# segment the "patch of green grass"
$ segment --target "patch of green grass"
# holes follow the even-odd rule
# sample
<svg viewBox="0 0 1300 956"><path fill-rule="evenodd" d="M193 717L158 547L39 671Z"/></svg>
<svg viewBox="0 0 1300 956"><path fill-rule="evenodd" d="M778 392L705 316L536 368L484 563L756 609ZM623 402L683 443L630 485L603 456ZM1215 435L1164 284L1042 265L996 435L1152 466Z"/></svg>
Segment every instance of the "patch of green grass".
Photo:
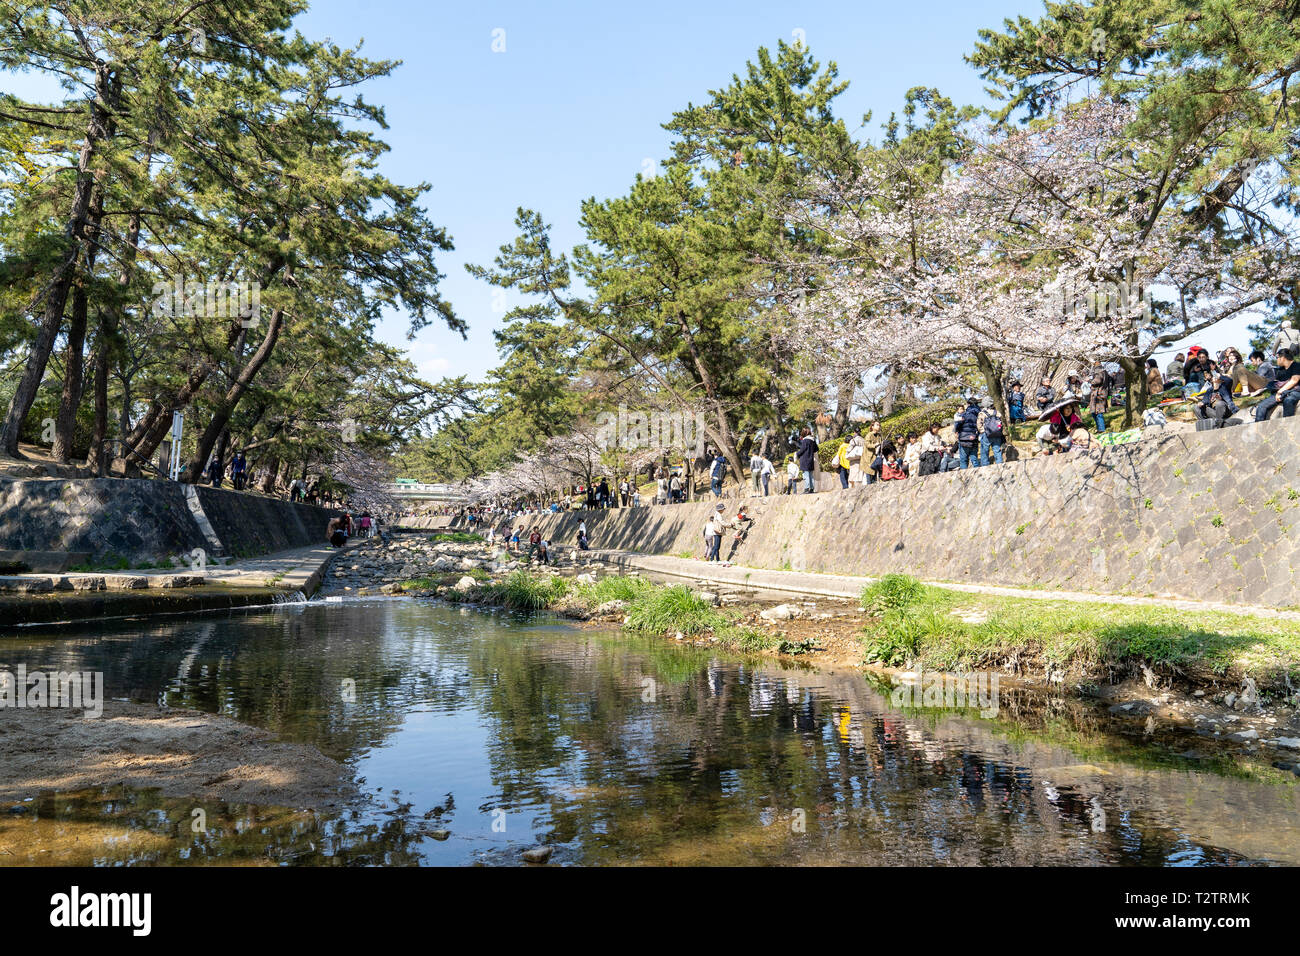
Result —
<svg viewBox="0 0 1300 956"><path fill-rule="evenodd" d="M633 603L653 590L657 587L651 582L640 577L613 575L599 579L595 584L575 584L572 590L574 596L581 599L593 607L615 600Z"/></svg>
<svg viewBox="0 0 1300 956"><path fill-rule="evenodd" d="M1015 535L1023 535L1029 526L1028 522L1016 526L1015 531Z"/></svg>
<svg viewBox="0 0 1300 956"><path fill-rule="evenodd" d="M928 588L913 576L901 574L889 574L864 588L860 596L861 605L871 613L882 614L893 611L903 611L924 599Z"/></svg>
<svg viewBox="0 0 1300 956"><path fill-rule="evenodd" d="M1048 663L1088 672L1098 672L1142 662L1166 674L1208 679L1233 673L1254 675L1262 690L1267 684L1279 690L1300 674L1300 622L1219 612L1189 611L1158 606L1055 601L962 593L924 585L918 597L910 587L900 591L913 597L889 606L872 605L876 618L866 629L863 640L867 659L893 666L918 663L935 670L999 666L1012 661Z"/></svg>
<svg viewBox="0 0 1300 956"><path fill-rule="evenodd" d="M466 532L443 532L430 536L429 541L435 543L475 544L480 543L483 539L480 535Z"/></svg>
<svg viewBox="0 0 1300 956"><path fill-rule="evenodd" d="M521 569L512 573L502 581L480 589L480 595L491 603L495 603L512 610L531 611L546 609L566 595L571 587L565 578L533 575Z"/></svg>
<svg viewBox="0 0 1300 956"><path fill-rule="evenodd" d="M705 632L726 621L721 614L708 602L699 597L684 585L675 585L657 589L642 596L628 608L626 625L629 629L654 633L670 633L679 632L689 636Z"/></svg>

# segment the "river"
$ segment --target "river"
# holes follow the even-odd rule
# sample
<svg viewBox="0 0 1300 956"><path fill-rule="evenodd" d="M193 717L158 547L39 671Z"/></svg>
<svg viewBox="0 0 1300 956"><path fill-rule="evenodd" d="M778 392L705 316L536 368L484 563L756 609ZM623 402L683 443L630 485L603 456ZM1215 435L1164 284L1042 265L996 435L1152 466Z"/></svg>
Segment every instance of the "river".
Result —
<svg viewBox="0 0 1300 956"><path fill-rule="evenodd" d="M894 707L887 689L856 671L814 670L720 654L708 649L578 627L551 617L458 608L403 597L300 604L228 613L32 630L0 639L0 653L35 668L104 672L108 696L222 714L315 747L355 771L367 795L341 814L234 805L205 806L206 828L198 834L189 826L195 803L121 787L37 796L24 815L0 818L0 844L11 863L267 863L317 865L518 863L522 849L552 845L552 864L1197 865L1300 862L1300 780L1261 761L1215 756L1192 735L1152 733L1083 701L1003 688L998 713Z"/></svg>

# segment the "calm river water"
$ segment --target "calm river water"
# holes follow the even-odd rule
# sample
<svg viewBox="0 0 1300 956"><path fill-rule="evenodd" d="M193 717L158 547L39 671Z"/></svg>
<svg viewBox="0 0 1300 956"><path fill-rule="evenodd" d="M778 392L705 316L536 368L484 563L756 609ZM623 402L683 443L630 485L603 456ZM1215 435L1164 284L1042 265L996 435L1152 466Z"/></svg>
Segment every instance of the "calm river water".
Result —
<svg viewBox="0 0 1300 956"><path fill-rule="evenodd" d="M367 796L343 814L238 806L209 806L207 833L190 833L191 801L168 801L149 791L110 790L38 796L27 814L0 816L0 843L11 862L67 863L516 864L522 849L551 843L559 864L1038 864L1194 865L1300 861L1300 780L1267 764L1206 758L1196 737L1153 735L1088 703L1002 689L999 716L986 720L973 711L902 710L862 675L783 667L665 642L573 627L557 620L455 608L405 598L296 605L219 615L59 628L0 639L0 653L34 668L103 671L110 696L223 714L314 746L356 770Z"/></svg>

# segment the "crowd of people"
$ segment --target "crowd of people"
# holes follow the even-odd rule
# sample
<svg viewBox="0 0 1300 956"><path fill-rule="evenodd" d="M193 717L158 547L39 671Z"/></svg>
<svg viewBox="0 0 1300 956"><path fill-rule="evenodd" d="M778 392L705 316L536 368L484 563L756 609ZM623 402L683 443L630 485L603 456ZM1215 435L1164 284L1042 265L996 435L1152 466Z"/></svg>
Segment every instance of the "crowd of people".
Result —
<svg viewBox="0 0 1300 956"><path fill-rule="evenodd" d="M380 518L365 510L354 519L350 511L345 511L340 515L329 520L326 527L326 537L330 544L336 548L342 547L352 537L369 539L382 534Z"/></svg>
<svg viewBox="0 0 1300 956"><path fill-rule="evenodd" d="M1023 453L1010 441L1009 426L1038 422L1032 445L1039 455L1067 454L1091 446L1093 435L1107 435L1106 412L1126 399L1122 371L1099 363L1090 369L1075 369L1060 377L1044 377L1030 397L1017 377L1006 383L1007 422L992 397L969 396L955 411L951 420L933 421L923 431L887 436L878 422L856 427L843 437L833 455L830 469L842 489L1003 463ZM1162 372L1155 358L1146 363L1145 376L1150 405L1140 418L1145 425L1167 424L1163 408L1188 403L1200 429L1241 423L1239 398L1260 399L1251 413L1254 421L1264 421L1276 413L1292 418L1300 404L1300 331L1286 329L1274 343L1272 361L1260 350L1252 351L1247 361L1236 348L1226 348L1213 358L1201 345L1174 356ZM821 466L819 441L806 425L790 438L790 451L775 462L762 447L754 449L748 463L750 488L755 495L815 493ZM635 475L602 478L546 504L531 502L486 506L484 513L515 518L580 509L597 510L643 504ZM663 465L650 468L654 504L680 504L699 495L689 467ZM708 492L720 499L730 467L725 456L714 450L697 463L695 475L707 474ZM818 416L819 432L830 418Z"/></svg>

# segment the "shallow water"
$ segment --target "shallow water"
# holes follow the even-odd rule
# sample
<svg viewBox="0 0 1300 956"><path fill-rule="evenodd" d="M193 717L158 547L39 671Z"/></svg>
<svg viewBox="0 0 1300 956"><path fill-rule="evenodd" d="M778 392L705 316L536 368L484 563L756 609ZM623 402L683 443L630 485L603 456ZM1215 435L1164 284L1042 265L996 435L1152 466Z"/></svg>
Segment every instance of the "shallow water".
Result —
<svg viewBox="0 0 1300 956"><path fill-rule="evenodd" d="M206 833L191 832L192 800L164 800L151 791L125 790L33 795L23 814L0 813L0 863L515 864L521 850L543 843L555 846L554 864L1088 864L1189 865L1300 861L1300 780L1265 763L1197 758L1195 736L1144 732L1140 723L1118 721L1090 704L1001 689L1000 714L900 708L859 673L814 671L716 654L710 650L574 627L547 616L530 618L403 599L372 599L51 630L0 639L0 664L104 672L108 696L220 713L317 747L355 770L368 795L344 814L208 804Z"/></svg>

